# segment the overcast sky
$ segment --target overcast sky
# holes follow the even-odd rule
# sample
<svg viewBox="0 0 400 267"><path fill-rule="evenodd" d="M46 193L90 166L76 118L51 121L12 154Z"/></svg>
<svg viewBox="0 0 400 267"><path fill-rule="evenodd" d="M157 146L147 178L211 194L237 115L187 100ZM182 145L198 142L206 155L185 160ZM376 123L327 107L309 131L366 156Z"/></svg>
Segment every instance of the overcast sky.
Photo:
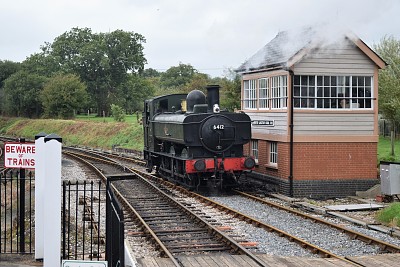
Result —
<svg viewBox="0 0 400 267"><path fill-rule="evenodd" d="M40 46L47 42L53 42L55 38L74 27L89 28L95 33L113 31L117 29L139 33L145 37L144 52L148 63L144 68L152 68L163 71L180 63L189 64L201 72L216 76L222 76L225 69L238 67L267 43L281 30L288 30L308 25L328 24L334 27L346 27L351 30L370 46L378 43L386 35L400 39L400 0L248 0L11 0L0 0L0 27L1 31L0 52L0 60L11 60L19 63L32 54L40 51Z"/></svg>

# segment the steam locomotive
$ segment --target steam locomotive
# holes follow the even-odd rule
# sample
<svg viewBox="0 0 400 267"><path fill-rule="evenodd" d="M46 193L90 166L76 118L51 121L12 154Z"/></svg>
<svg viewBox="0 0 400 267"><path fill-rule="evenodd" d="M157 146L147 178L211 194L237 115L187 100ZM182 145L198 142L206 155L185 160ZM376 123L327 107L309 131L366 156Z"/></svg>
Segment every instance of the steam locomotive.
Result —
<svg viewBox="0 0 400 267"><path fill-rule="evenodd" d="M249 142L251 137L251 120L247 114L221 110L219 104L219 85L212 85L207 87L207 98L202 91L194 90L187 94L174 94L156 97L145 101L143 115L144 137L144 156L147 171L151 172L154 168L161 177L194 190L211 189L226 189L236 186L239 178L244 172L248 172L254 169L255 161L252 157L243 155L243 145Z"/></svg>

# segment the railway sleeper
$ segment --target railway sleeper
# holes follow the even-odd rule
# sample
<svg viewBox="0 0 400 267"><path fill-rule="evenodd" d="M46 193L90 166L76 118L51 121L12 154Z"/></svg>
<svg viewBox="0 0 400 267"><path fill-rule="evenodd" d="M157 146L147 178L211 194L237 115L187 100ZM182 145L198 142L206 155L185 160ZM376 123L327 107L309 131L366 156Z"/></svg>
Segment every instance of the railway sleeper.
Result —
<svg viewBox="0 0 400 267"><path fill-rule="evenodd" d="M157 234L157 235L168 234L186 233L194 233L198 232L203 233L207 233L208 231L202 228L194 228L190 229L174 229L170 230L162 229L153 229L153 232Z"/></svg>
<svg viewBox="0 0 400 267"><path fill-rule="evenodd" d="M186 216L180 215L175 215L174 217L170 217L172 216L168 214L169 215L163 215L147 216L141 216L143 220L147 221L156 220L178 220L180 218L186 218Z"/></svg>
<svg viewBox="0 0 400 267"><path fill-rule="evenodd" d="M230 248L224 247L225 246L221 246L219 247L197 248L191 248L189 252L188 249L171 249L171 252L176 254L177 253L195 252L215 251L230 251Z"/></svg>
<svg viewBox="0 0 400 267"><path fill-rule="evenodd" d="M224 244L212 242L212 240L209 241L211 242L192 243L189 243L173 244L172 243L167 246L170 249L180 249L189 248L189 249L196 248L194 249L203 248L227 248Z"/></svg>
<svg viewBox="0 0 400 267"><path fill-rule="evenodd" d="M161 241L169 243L169 242L173 243L175 242L179 242L191 240L200 240L205 239L207 240L211 238L209 237L211 236L207 235L191 236L193 235L189 236L179 236L179 240L177 237L173 238L169 237L170 236L162 237L160 239Z"/></svg>

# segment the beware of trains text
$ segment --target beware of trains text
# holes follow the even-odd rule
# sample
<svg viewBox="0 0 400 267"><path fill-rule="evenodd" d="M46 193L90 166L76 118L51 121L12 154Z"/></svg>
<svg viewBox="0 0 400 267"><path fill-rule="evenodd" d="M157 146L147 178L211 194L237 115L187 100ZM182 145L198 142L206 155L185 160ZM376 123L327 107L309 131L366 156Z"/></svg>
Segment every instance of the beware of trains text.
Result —
<svg viewBox="0 0 400 267"><path fill-rule="evenodd" d="M4 151L5 167L8 168L22 168L31 169L35 168L35 155L36 151L35 144L31 143L5 143Z"/></svg>

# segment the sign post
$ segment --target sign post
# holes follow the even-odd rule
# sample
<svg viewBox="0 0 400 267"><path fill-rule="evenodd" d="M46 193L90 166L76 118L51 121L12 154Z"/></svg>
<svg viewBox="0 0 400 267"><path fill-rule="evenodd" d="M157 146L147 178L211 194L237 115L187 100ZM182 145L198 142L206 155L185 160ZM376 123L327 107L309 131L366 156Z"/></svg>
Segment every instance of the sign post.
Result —
<svg viewBox="0 0 400 267"><path fill-rule="evenodd" d="M26 174L25 169L35 169L35 144L29 143L25 143L25 138L20 138L18 143L5 143L4 151L4 158L5 164L3 165L7 168L15 168L19 169L19 199L20 203L19 208L19 249L21 253L25 252L25 199Z"/></svg>
<svg viewBox="0 0 400 267"><path fill-rule="evenodd" d="M25 252L25 183L26 173L24 168L21 168L20 171L19 175L20 179L20 205L19 209L20 215L19 219L20 229L20 252L23 253ZM24 138L20 138L20 142L21 144L25 143L25 139Z"/></svg>

